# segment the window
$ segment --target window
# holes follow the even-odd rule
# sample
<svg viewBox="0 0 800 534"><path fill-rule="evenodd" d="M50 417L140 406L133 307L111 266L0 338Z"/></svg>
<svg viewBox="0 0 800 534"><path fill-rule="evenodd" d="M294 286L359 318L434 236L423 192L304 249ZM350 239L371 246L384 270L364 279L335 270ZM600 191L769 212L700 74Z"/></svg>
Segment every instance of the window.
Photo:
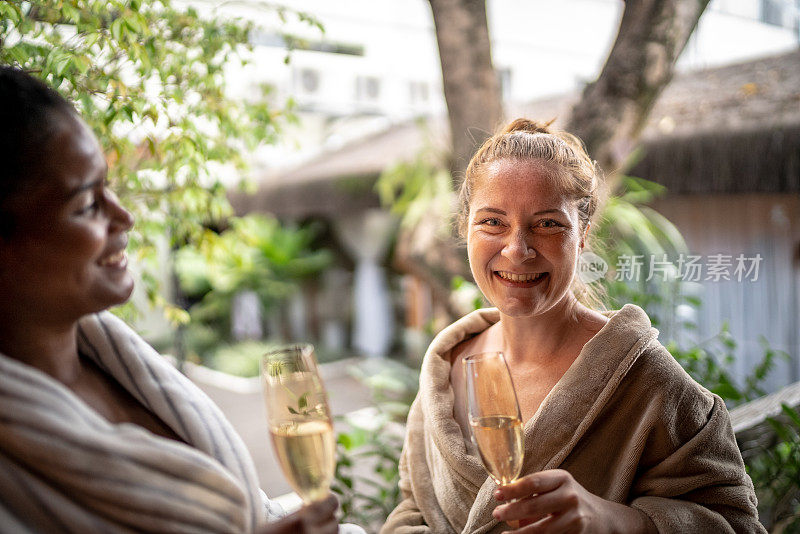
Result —
<svg viewBox="0 0 800 534"><path fill-rule="evenodd" d="M409 102L412 104L421 104L429 102L429 87L427 82L421 81L411 81L409 84Z"/></svg>
<svg viewBox="0 0 800 534"><path fill-rule="evenodd" d="M797 30L798 26L798 12L800 9L800 3L794 6L792 0L761 0L760 18L762 22L778 26Z"/></svg>
<svg viewBox="0 0 800 534"><path fill-rule="evenodd" d="M307 94L312 94L318 91L320 83L320 75L318 71L310 68L303 68L296 74L297 80L297 85L300 91Z"/></svg>
<svg viewBox="0 0 800 534"><path fill-rule="evenodd" d="M379 100L381 87L380 81L377 77L369 76L359 76L356 80L356 99L360 101L367 101L371 102Z"/></svg>

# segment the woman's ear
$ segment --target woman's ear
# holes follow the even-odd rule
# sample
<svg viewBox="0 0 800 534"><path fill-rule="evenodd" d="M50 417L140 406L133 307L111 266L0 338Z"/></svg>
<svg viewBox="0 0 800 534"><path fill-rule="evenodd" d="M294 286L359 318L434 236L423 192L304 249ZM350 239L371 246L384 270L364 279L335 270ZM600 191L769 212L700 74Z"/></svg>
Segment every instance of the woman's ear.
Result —
<svg viewBox="0 0 800 534"><path fill-rule="evenodd" d="M582 249L584 248L586 239L592 222L588 222L584 230L581 238L580 247Z"/></svg>

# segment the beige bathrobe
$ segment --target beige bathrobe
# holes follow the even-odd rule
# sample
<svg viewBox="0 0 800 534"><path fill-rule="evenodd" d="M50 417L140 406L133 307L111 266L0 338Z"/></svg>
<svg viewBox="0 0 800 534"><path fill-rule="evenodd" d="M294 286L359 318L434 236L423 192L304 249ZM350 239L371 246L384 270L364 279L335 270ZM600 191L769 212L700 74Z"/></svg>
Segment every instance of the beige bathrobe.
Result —
<svg viewBox="0 0 800 534"><path fill-rule="evenodd" d="M657 340L657 333L642 308L627 304L593 337L525 426L525 457L522 474L557 468L568 470L585 489L605 499L630 505L647 513L661 533L766 532L757 520L756 499L751 480L746 474L723 401L692 380ZM400 464L400 487L405 498L389 517L381 533L497 533L510 527L493 519L495 485L484 470L472 442L465 440L453 415L454 396L449 380L451 364L444 356L456 345L500 320L497 309L483 309L466 316L441 332L433 341L423 361L419 393L408 416L408 431Z"/></svg>

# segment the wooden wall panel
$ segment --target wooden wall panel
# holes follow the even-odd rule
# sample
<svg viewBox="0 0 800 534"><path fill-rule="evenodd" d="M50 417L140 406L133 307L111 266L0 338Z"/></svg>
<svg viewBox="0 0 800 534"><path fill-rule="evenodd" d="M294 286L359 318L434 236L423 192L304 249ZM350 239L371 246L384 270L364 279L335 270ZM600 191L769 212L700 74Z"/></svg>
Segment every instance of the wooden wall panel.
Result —
<svg viewBox="0 0 800 534"><path fill-rule="evenodd" d="M757 281L704 281L697 290L704 303L697 316L699 331L691 335L699 339L706 339L718 333L723 321L728 320L733 335L739 344L738 359L734 367L735 374L740 378L762 358L763 350L758 337L764 336L772 347L789 352L792 362L780 362L768 381L771 390L800 379L800 198L796 195L762 194L737 195L674 195L653 201L652 206L675 224L683 235L692 253L706 256L716 254L755 256L760 253L762 257Z"/></svg>

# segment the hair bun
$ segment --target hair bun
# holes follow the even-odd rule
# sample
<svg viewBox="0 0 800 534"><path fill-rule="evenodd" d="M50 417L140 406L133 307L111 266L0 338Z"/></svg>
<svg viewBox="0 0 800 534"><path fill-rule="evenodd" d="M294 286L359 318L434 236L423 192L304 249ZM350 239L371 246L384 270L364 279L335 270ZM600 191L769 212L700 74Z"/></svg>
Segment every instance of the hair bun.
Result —
<svg viewBox="0 0 800 534"><path fill-rule="evenodd" d="M556 120L554 118L547 122L539 122L524 118L518 118L507 125L501 133L501 135L519 132L526 132L534 134L536 133L547 134L551 134L555 133L548 127Z"/></svg>

